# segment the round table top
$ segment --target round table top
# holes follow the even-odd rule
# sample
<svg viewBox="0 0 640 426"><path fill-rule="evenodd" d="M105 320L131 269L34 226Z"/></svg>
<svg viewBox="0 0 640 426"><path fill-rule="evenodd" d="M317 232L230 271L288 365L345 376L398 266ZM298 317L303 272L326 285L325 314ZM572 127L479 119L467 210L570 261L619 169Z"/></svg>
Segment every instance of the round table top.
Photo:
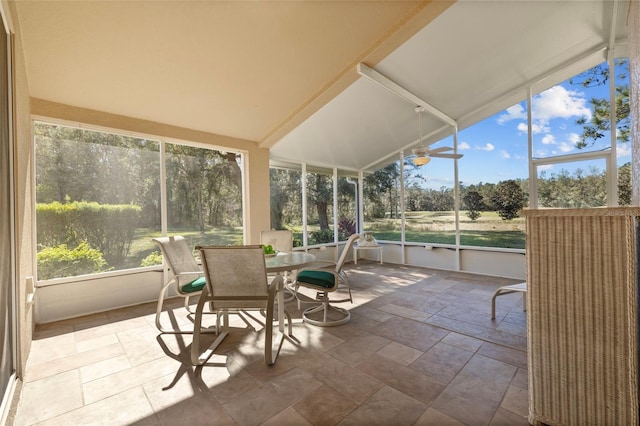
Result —
<svg viewBox="0 0 640 426"><path fill-rule="evenodd" d="M267 272L281 272L295 270L309 265L317 259L314 255L304 252L281 252L274 256L265 258L265 261Z"/></svg>

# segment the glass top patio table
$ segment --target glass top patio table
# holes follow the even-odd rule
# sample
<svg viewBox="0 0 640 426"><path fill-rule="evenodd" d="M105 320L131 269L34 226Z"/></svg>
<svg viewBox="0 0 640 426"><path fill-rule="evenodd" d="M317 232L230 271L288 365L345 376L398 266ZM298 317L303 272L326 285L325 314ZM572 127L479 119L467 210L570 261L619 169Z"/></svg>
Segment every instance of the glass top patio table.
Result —
<svg viewBox="0 0 640 426"><path fill-rule="evenodd" d="M266 269L268 273L274 273L279 274L283 272L296 270L312 264L316 259L314 255L304 252L281 252L274 256L266 257L265 258ZM278 315L279 328L280 332L284 332L284 280L281 280L277 293Z"/></svg>
<svg viewBox="0 0 640 426"><path fill-rule="evenodd" d="M305 252L281 252L276 255L271 257L266 257L265 260L267 272L276 273L294 270L307 266L314 262L317 258L313 255Z"/></svg>

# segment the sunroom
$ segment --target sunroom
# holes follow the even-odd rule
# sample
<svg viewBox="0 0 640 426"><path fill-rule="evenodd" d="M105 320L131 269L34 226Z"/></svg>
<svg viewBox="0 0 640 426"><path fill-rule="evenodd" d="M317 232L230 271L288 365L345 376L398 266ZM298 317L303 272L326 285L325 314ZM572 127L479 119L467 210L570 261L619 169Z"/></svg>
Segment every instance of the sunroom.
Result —
<svg viewBox="0 0 640 426"><path fill-rule="evenodd" d="M385 266L476 276L483 282L502 284L526 281L525 218L517 214L520 209L613 207L632 204L631 174L632 160L634 68L638 49L631 36L639 20L632 1L487 2L483 1L335 2L2 2L8 75L3 152L5 203L2 226L12 238L5 239L3 309L7 317L3 363L3 418L20 395L14 392L16 381L25 378L35 328L156 301L166 272L151 237L184 234L191 244L256 244L263 229L292 229L296 249L323 259L336 260L350 233L372 232L381 250L358 252L379 275ZM100 258L89 265L66 268L57 258L75 255L91 257L98 246ZM70 224L61 219L71 208L83 219ZM118 218L101 226L96 219L111 214Z"/></svg>

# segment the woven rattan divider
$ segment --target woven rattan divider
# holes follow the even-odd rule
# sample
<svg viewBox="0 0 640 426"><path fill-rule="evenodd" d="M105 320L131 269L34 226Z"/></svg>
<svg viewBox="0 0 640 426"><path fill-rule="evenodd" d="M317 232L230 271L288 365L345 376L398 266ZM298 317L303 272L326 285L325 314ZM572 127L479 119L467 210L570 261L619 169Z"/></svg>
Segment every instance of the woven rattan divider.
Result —
<svg viewBox="0 0 640 426"><path fill-rule="evenodd" d="M529 420L532 424L569 425L638 425L638 409L637 243L639 208L597 208L593 209L569 209L525 210L527 239L527 280L529 391Z"/></svg>

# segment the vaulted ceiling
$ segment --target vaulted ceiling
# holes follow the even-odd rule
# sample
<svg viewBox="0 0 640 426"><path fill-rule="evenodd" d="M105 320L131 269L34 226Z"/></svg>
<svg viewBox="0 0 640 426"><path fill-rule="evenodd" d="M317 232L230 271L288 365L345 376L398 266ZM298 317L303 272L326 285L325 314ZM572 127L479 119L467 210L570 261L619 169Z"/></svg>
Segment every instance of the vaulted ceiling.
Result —
<svg viewBox="0 0 640 426"><path fill-rule="evenodd" d="M608 45L626 45L626 1L579 0L565 1L328 1L55 1L15 1L26 62L29 90L34 98L254 141L271 151L272 159L357 170L369 168L417 144L415 106L357 74L358 63L368 65L457 121L460 129L524 99L529 84L541 90L582 69L604 61ZM425 120L425 132L431 142L452 130L450 126L431 116ZM571 63L575 65L558 74L554 72Z"/></svg>

